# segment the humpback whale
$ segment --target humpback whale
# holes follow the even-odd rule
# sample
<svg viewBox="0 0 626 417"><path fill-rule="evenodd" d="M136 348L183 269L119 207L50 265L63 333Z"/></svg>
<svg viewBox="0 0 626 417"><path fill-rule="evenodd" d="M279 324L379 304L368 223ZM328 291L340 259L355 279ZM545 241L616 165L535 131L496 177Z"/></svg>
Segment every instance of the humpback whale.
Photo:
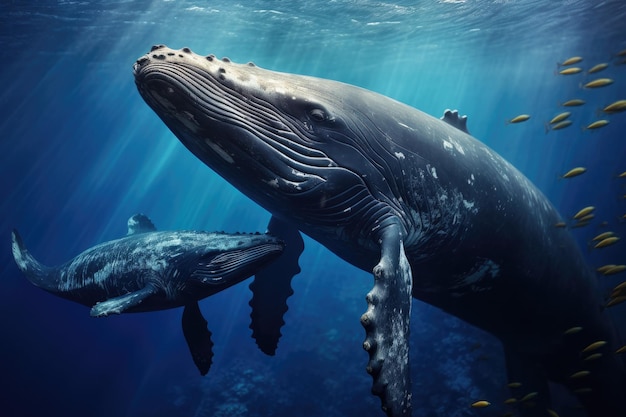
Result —
<svg viewBox="0 0 626 417"><path fill-rule="evenodd" d="M194 362L203 376L209 371L213 356L211 334L198 306L198 301L221 291L253 275L280 255L285 244L275 237L265 234L233 234L190 231L157 231L149 218L141 213L128 219L128 235L120 239L99 244L83 252L59 267L47 267L38 262L25 247L19 233L14 230L12 234L12 249L15 262L31 283L57 296L91 307L91 316L97 317L130 312L147 312L184 306L181 325Z"/></svg>
<svg viewBox="0 0 626 417"><path fill-rule="evenodd" d="M380 397L382 408L389 417L411 415L411 392L409 366L409 325L412 297L435 306L496 336L503 344L509 381L515 381L516 395L532 398L533 407L519 409L522 416L551 416L549 382L561 383L575 395L591 417L617 417L626 415L626 375L622 361L614 352L617 343L612 323L603 310L599 287L569 231L553 226L562 219L546 197L526 177L494 151L469 134L466 118L451 110L440 119L372 91L335 81L262 69L252 63L238 65L227 58L197 55L188 48L175 50L159 44L135 62L133 69L139 94L186 147L204 163L273 215L269 226L288 243L302 231L346 261L373 274L374 287L366 296L367 309L360 319L366 334L363 346L370 356L366 369L373 379L372 393ZM282 321L277 313L268 318L262 308L256 314L265 319L264 328L254 333L261 350L273 354ZM273 286L279 289L273 297L270 291L258 292L274 299L263 304L285 305L290 278L287 273L252 283L262 288ZM594 361L584 361L590 345L603 355ZM291 262L287 256L276 262Z"/></svg>

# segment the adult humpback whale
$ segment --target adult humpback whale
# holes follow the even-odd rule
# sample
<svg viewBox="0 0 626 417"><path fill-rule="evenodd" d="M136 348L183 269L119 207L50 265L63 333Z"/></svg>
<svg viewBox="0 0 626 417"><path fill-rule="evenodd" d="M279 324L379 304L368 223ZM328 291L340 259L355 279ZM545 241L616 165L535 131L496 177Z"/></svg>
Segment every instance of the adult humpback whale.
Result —
<svg viewBox="0 0 626 417"><path fill-rule="evenodd" d="M620 359L613 354L615 343L610 323L602 311L597 285L568 230L553 227L561 218L543 194L510 164L467 132L465 119L448 110L442 121L379 94L334 81L261 69L252 64L234 64L228 59L196 55L187 48L173 50L159 44L134 64L135 82L142 97L192 153L273 215L270 229L298 229L318 241L345 260L374 274L374 288L367 295L368 311L360 318L367 335L363 345L371 358L366 368L373 378L373 392L381 398L383 410L391 417L411 414L408 342L411 295L496 335L503 343L509 380L523 383L514 394L532 397L535 407L519 411L534 416L550 416L549 380L563 384L576 395L592 417L626 416L626 376ZM276 342L258 331L257 342L263 350L272 354ZM586 347L596 342L603 356L594 361L584 361ZM273 285L283 289L289 278L275 276ZM275 317L265 322L267 327L282 325ZM583 328L578 332L566 331L574 327Z"/></svg>
<svg viewBox="0 0 626 417"><path fill-rule="evenodd" d="M198 301L221 291L248 278L280 255L285 243L267 234L234 234L185 231L167 231L157 232L152 223L145 215L137 214L128 219L128 235L123 238L103 243L89 249L59 267L48 268L35 260L25 247L17 231L12 233L12 249L14 258L19 268L33 284L55 295L91 307L91 315L98 317L128 312L146 312L184 306L182 321L183 331L195 364L203 376L208 372L213 357L211 334L198 306Z"/></svg>

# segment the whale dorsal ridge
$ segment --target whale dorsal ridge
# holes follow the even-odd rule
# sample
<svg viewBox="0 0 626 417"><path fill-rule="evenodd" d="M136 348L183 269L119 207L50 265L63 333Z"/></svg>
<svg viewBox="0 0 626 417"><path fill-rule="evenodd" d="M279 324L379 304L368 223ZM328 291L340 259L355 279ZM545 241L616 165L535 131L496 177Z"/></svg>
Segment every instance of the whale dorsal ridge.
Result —
<svg viewBox="0 0 626 417"><path fill-rule="evenodd" d="M156 231L156 228L152 222L149 217L143 214L139 213L134 215L129 218L127 224L128 229L127 236L143 233Z"/></svg>
<svg viewBox="0 0 626 417"><path fill-rule="evenodd" d="M452 126L464 132L469 134L467 127L467 116L461 116L460 118L458 111L454 110L446 109L441 119Z"/></svg>

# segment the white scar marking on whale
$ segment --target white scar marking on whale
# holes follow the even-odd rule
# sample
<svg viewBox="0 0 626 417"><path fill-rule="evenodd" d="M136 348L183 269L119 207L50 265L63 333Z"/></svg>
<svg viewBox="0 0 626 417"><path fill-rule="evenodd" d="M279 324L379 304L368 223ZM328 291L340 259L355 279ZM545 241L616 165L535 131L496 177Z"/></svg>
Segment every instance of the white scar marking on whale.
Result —
<svg viewBox="0 0 626 417"><path fill-rule="evenodd" d="M452 151L453 147L459 154L465 155L465 152L462 146L455 140L452 137L448 136L447 140L443 139L442 142L443 146L445 150Z"/></svg>
<svg viewBox="0 0 626 417"><path fill-rule="evenodd" d="M478 208L475 207L475 202L471 202L464 199L463 198L462 202L466 210L467 210L474 214L478 213Z"/></svg>
<svg viewBox="0 0 626 417"><path fill-rule="evenodd" d="M279 178L274 178L274 179L269 181L265 181L265 183L274 188L279 188L278 179Z"/></svg>
<svg viewBox="0 0 626 417"><path fill-rule="evenodd" d="M292 168L291 173L296 176L305 178L309 177L309 175L298 170Z"/></svg>
<svg viewBox="0 0 626 417"><path fill-rule="evenodd" d="M205 142L209 147L227 162L232 164L234 161L232 157L218 145L214 143L208 139L206 139Z"/></svg>
<svg viewBox="0 0 626 417"><path fill-rule="evenodd" d="M405 155L401 152L394 152L395 156L400 160L404 160L405 159Z"/></svg>

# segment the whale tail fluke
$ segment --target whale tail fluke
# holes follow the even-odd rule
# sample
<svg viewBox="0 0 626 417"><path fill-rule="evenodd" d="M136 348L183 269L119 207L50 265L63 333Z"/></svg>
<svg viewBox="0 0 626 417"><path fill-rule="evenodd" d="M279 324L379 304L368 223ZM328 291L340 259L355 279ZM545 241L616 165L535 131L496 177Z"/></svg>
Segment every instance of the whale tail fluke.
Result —
<svg viewBox="0 0 626 417"><path fill-rule="evenodd" d="M18 232L14 229L12 232L12 250L14 259L18 267L28 278L30 282L37 286L49 291L57 291L56 287L53 288L54 284L52 277L53 273L53 269L42 264L33 257L25 247L22 239Z"/></svg>

